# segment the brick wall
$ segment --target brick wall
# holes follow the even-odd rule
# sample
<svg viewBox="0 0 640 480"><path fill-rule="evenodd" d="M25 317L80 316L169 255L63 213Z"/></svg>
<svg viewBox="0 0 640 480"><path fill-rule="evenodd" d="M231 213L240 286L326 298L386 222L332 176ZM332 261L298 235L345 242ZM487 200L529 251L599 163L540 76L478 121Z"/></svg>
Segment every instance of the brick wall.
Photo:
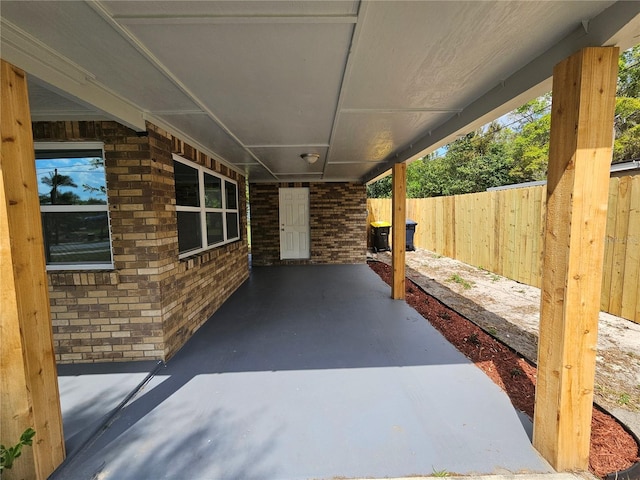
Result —
<svg viewBox="0 0 640 480"><path fill-rule="evenodd" d="M244 178L220 163L175 138L158 128L150 126L149 135L153 157L163 167L156 170L157 185L163 185L166 192L164 200L171 202L171 211L175 213L175 200L172 152L222 175L238 182L241 240L179 261L175 217L168 224L168 239L173 243L169 253L161 264L160 285L163 301L163 324L166 356L172 355L221 305L248 277L248 251L246 233L246 190Z"/></svg>
<svg viewBox="0 0 640 480"><path fill-rule="evenodd" d="M364 263L366 259L366 185L353 183L337 183L285 184L250 184L250 193L252 243L251 247L253 264L258 265L286 264L357 263ZM309 187L310 195L310 242L311 258L307 260L280 260L279 235L279 187Z"/></svg>
<svg viewBox="0 0 640 480"><path fill-rule="evenodd" d="M104 141L108 199L111 225L114 271L78 271L48 272L49 279L54 340L57 360L61 363L145 359L168 359L186 340L248 276L247 238L180 261L178 255L172 151L238 181L242 224L246 225L244 205L244 178L152 125L148 125L148 136L139 136L133 131L115 122L35 122L33 128L35 141Z"/></svg>

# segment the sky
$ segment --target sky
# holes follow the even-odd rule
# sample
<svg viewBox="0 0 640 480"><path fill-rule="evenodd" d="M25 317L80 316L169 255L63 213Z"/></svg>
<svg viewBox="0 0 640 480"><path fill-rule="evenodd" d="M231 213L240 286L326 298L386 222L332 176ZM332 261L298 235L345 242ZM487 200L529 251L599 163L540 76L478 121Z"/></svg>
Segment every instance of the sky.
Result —
<svg viewBox="0 0 640 480"><path fill-rule="evenodd" d="M91 197L106 201L106 195L99 190L92 191L83 187L85 185L98 189L106 187L104 167L101 158L97 157L91 157L87 158L70 158L48 159L40 159L36 160L36 174L38 181L38 189L39 195L49 195L52 188L42 182L42 178L48 177L57 169L59 175L65 175L70 176L77 187L68 187L70 186L59 187L58 194L66 192L72 192L80 197L81 200L86 200Z"/></svg>

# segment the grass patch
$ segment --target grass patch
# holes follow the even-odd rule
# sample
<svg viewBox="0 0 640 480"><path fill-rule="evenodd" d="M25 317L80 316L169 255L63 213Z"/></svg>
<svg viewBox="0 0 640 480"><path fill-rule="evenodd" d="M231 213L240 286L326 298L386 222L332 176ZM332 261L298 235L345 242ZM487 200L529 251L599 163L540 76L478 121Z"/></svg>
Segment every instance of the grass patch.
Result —
<svg viewBox="0 0 640 480"><path fill-rule="evenodd" d="M449 282L453 282L458 284L464 288L466 290L470 289L473 287L474 283L467 280L463 278L458 274L453 274L446 280Z"/></svg>

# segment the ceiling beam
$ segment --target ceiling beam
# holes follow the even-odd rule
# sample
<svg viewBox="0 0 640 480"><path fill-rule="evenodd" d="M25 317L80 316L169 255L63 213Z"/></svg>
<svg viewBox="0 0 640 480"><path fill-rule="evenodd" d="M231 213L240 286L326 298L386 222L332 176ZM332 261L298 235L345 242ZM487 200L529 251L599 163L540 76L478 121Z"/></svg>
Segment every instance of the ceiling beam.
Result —
<svg viewBox="0 0 640 480"><path fill-rule="evenodd" d="M123 24L134 25L163 25L238 24L348 24L355 24L358 18L354 15L302 15L298 16L266 15L200 15L196 16L182 15L113 15L112 18Z"/></svg>
<svg viewBox="0 0 640 480"><path fill-rule="evenodd" d="M275 178L274 173L249 149L243 143L217 116L200 98L196 95L167 67L158 59L154 53L127 28L116 20L108 9L98 0L86 2L95 12L162 74L170 81L214 122L241 148ZM231 169L237 170L230 161L213 152L200 143L189 137L183 139L193 142L193 146L202 150ZM147 118L153 123L174 134L181 132L168 122L148 113ZM157 125L160 120L164 126Z"/></svg>
<svg viewBox="0 0 640 480"><path fill-rule="evenodd" d="M358 6L357 21L353 29L351 41L345 62L345 65L340 86L338 97L329 139L329 148L326 155L327 161L331 158L334 142L337 132L338 121L341 110L346 98L347 87L353 68L353 63L358 46L358 42L360 37L366 15L368 4L367 0L362 0ZM327 171L328 161L324 164L323 173L323 179Z"/></svg>
<svg viewBox="0 0 640 480"><path fill-rule="evenodd" d="M367 182L385 173L396 163L414 160L428 154L475 129L500 117L530 100L551 90L551 79L554 66L559 62L585 47L596 46L618 46L622 51L640 42L640 2L618 1L588 22L584 22L569 35L462 110L440 126L417 138L401 150L386 158L384 163L361 180Z"/></svg>

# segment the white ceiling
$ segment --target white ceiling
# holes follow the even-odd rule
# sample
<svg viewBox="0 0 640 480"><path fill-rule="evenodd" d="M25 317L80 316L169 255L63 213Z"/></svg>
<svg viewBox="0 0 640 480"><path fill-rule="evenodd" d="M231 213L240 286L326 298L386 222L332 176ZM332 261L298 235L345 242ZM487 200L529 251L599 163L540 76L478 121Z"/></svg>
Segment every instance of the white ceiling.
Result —
<svg viewBox="0 0 640 480"><path fill-rule="evenodd" d="M31 109L34 120L111 118L143 131L145 119L176 134L257 182L296 181L367 181L388 170L393 163L418 157L549 89L552 69L556 63L584 46L618 45L625 49L640 42L640 2L586 1L168 1L1 1L1 57L29 72ZM311 166L299 157L304 153L319 153L319 161Z"/></svg>

